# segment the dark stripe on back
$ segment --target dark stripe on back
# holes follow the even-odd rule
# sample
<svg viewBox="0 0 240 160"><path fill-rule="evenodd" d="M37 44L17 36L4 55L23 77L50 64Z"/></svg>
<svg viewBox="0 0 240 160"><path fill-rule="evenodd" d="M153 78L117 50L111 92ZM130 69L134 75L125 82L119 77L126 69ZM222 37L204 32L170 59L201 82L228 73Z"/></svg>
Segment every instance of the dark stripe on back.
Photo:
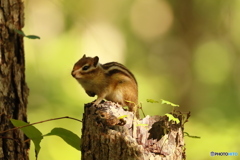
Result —
<svg viewBox="0 0 240 160"><path fill-rule="evenodd" d="M136 83L137 85L137 82L134 75L123 65L117 62L108 62L110 63L103 64L102 67L104 70L109 70L109 68L113 67L114 66L119 66L117 67L121 68L127 72L123 72L122 70L119 70L116 68L109 71L108 74L109 76L114 74L117 73L121 72L123 74L127 76L131 76L134 80Z"/></svg>

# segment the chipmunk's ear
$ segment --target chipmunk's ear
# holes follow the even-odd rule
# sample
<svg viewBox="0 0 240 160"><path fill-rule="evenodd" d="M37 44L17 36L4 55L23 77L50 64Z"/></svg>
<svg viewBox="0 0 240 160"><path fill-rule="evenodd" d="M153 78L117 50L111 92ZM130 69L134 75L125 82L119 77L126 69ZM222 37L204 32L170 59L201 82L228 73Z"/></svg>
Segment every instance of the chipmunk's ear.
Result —
<svg viewBox="0 0 240 160"><path fill-rule="evenodd" d="M82 58L86 58L86 57L85 53Z"/></svg>
<svg viewBox="0 0 240 160"><path fill-rule="evenodd" d="M96 56L92 59L94 59L94 64L93 64L95 68L97 66L99 59L99 58L100 57Z"/></svg>

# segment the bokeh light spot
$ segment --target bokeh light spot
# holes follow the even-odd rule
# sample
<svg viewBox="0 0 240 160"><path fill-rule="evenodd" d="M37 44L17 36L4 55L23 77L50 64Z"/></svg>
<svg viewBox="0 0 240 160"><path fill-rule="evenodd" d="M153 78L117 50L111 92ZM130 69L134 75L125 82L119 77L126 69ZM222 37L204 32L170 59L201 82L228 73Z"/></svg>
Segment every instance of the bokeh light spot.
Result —
<svg viewBox="0 0 240 160"><path fill-rule="evenodd" d="M212 84L220 84L226 79L230 72L232 68L232 55L226 47L215 41L210 41L204 43L197 48L195 54L194 61L196 73L199 80L205 83Z"/></svg>
<svg viewBox="0 0 240 160"><path fill-rule="evenodd" d="M83 54L85 54L88 56L100 56L101 58L101 63L104 63L109 61L116 60L122 62L124 58L123 55L125 48L125 43L124 39L118 29L116 28L112 25L108 23L100 22L94 22L96 23L91 23L90 27L89 27L83 32L82 37L82 48Z"/></svg>
<svg viewBox="0 0 240 160"><path fill-rule="evenodd" d="M168 31L171 26L173 22L173 17L172 10L168 3L166 1L162 0L161 1L157 0L137 0L131 9L130 18L131 26L134 32L141 38L147 40L152 40L162 35Z"/></svg>

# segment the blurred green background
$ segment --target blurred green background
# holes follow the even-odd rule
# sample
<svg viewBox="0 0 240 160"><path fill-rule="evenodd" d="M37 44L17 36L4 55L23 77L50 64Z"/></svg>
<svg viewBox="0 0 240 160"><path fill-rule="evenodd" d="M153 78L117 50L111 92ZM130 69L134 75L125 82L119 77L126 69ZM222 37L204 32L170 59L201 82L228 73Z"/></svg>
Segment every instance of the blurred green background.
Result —
<svg viewBox="0 0 240 160"><path fill-rule="evenodd" d="M70 75L74 63L85 54L89 56L99 56L101 63L116 61L123 63L135 74L139 84L139 100L143 105L145 113L150 115L163 114L172 110L168 106L156 104L147 104L146 99L150 98L156 100L164 99L180 105L180 111L191 111L190 121L186 124L185 129L189 134L200 136L201 139L185 138L187 159L201 160L226 159L236 160L240 157L211 157L209 152L240 152L240 121L239 117L240 107L240 0L191 0L185 1L169 0L58 0L25 0L25 24L24 33L41 36L40 40L25 39L26 69L27 82L30 89L28 112L30 122L34 122L62 116L69 116L81 119L83 112L83 103L93 102L94 98L88 97L78 83ZM68 159L75 160L80 159L80 152L69 146L57 137L46 137L41 144L42 148L39 155L39 160L64 160ZM81 135L81 123L65 119L36 125L45 135L54 127L63 127ZM30 150L31 159L34 159L34 149Z"/></svg>

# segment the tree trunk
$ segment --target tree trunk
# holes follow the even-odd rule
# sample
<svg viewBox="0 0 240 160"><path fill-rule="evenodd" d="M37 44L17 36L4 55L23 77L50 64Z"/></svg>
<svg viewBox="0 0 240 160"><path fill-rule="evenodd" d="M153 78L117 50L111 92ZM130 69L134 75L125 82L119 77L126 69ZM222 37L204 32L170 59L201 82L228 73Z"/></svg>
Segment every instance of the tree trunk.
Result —
<svg viewBox="0 0 240 160"><path fill-rule="evenodd" d="M9 119L11 118L21 120L27 122L27 104L28 88L25 81L25 66L24 57L23 36L17 34L15 30L21 30L24 25L24 6L22 0L0 0L0 132L7 130L13 127ZM14 130L0 134L0 160L28 160L29 141L26 142L26 138L23 133L19 130Z"/></svg>
<svg viewBox="0 0 240 160"><path fill-rule="evenodd" d="M188 120L190 113L183 115L180 111L175 111L171 114L178 118L181 121L178 124L169 120L167 116L147 116L141 120L138 120L134 117L132 112L124 111L121 106L111 102L105 102L95 107L90 104L85 105L85 109L83 117L82 140L81 150L82 152L82 160L180 160L185 159L185 151L183 135L183 125Z"/></svg>

